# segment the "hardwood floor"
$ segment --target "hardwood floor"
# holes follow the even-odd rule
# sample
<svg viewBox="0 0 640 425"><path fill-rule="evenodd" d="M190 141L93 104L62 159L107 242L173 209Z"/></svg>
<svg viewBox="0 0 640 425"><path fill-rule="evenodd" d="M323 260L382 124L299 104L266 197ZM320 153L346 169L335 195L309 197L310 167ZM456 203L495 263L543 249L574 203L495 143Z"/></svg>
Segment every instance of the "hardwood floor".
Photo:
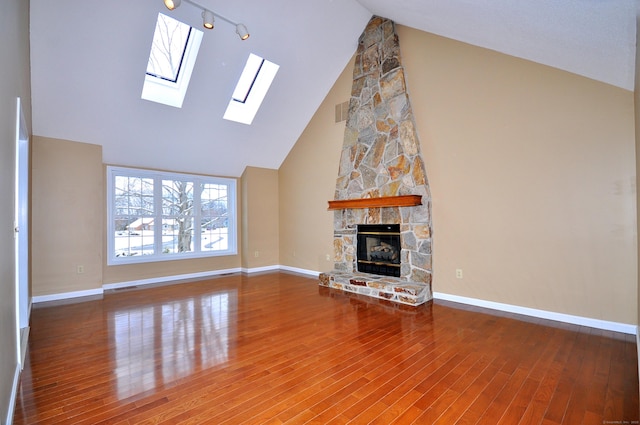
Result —
<svg viewBox="0 0 640 425"><path fill-rule="evenodd" d="M297 424L302 423L335 424L582 424L633 423L639 419L637 355L634 336L499 313L441 301L430 302L417 308L400 308L319 286L316 279L285 273L268 273L260 275L230 275L204 281L106 293L102 299L33 307L28 359L21 379L14 424Z"/></svg>

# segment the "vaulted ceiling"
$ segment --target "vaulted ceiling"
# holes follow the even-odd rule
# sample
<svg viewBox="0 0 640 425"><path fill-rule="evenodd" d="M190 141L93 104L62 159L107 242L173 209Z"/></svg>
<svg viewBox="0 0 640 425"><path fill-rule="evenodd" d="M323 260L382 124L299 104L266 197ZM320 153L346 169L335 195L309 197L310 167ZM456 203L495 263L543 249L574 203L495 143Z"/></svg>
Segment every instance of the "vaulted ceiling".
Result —
<svg viewBox="0 0 640 425"><path fill-rule="evenodd" d="M252 37L241 42L232 25L218 19L214 30L206 31L182 109L142 100L140 96L157 14L161 12L201 29L201 10L185 3L170 13L160 0L139 0L119 3L90 0L31 0L31 47L33 134L101 145L105 163L239 177L246 166L278 168L355 51L359 35L372 15L385 16L400 24L551 66L628 90L633 90L635 67L636 0L321 0L307 1L285 0L246 0L242 2L199 0L199 4L247 26ZM255 53L281 66L252 126L221 119L249 53Z"/></svg>

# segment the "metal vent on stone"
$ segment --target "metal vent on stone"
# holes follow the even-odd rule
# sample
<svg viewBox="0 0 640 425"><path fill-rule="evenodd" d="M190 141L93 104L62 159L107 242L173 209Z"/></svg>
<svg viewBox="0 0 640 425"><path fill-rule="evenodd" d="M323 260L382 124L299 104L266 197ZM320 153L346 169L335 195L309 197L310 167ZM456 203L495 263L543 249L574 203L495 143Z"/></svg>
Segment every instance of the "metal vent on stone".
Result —
<svg viewBox="0 0 640 425"><path fill-rule="evenodd" d="M338 104L335 105L335 121L336 123L344 121L346 121L348 116L349 105L349 101L348 101Z"/></svg>

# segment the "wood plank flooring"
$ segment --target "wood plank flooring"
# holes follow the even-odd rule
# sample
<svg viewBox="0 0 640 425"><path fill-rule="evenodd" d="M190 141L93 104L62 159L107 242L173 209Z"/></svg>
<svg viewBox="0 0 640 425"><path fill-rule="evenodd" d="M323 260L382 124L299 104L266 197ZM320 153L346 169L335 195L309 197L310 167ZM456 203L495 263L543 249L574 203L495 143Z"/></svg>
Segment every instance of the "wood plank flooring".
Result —
<svg viewBox="0 0 640 425"><path fill-rule="evenodd" d="M316 278L276 272L257 275L230 275L198 282L108 292L101 298L84 301L36 305L33 310L27 363L22 374L14 420L14 424L347 424L581 424L634 423L639 420L637 359L635 336L522 317L440 301L403 308L318 286Z"/></svg>

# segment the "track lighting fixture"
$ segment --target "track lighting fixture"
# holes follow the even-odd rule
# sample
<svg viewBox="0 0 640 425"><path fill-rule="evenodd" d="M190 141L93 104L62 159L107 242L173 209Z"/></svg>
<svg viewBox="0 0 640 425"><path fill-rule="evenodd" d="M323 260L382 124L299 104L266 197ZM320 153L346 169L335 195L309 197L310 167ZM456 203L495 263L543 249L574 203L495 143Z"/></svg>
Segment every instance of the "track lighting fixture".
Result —
<svg viewBox="0 0 640 425"><path fill-rule="evenodd" d="M164 0L164 3L166 7L170 10L173 10L181 5L181 0Z"/></svg>
<svg viewBox="0 0 640 425"><path fill-rule="evenodd" d="M214 14L210 11L205 9L202 13L203 21L203 26L207 29L213 29L214 27Z"/></svg>
<svg viewBox="0 0 640 425"><path fill-rule="evenodd" d="M244 40L248 39L250 35L247 30L246 26L243 24L240 23L236 25L236 32L242 40Z"/></svg>
<svg viewBox="0 0 640 425"><path fill-rule="evenodd" d="M251 37L245 25L241 23L237 23L217 13L212 12L201 5L192 0L184 0L186 4L187 2L198 8L202 9L203 26L207 29L214 29L214 18L218 18L231 24L236 26L236 32L242 41ZM182 0L163 0L167 9L172 10L180 6Z"/></svg>

